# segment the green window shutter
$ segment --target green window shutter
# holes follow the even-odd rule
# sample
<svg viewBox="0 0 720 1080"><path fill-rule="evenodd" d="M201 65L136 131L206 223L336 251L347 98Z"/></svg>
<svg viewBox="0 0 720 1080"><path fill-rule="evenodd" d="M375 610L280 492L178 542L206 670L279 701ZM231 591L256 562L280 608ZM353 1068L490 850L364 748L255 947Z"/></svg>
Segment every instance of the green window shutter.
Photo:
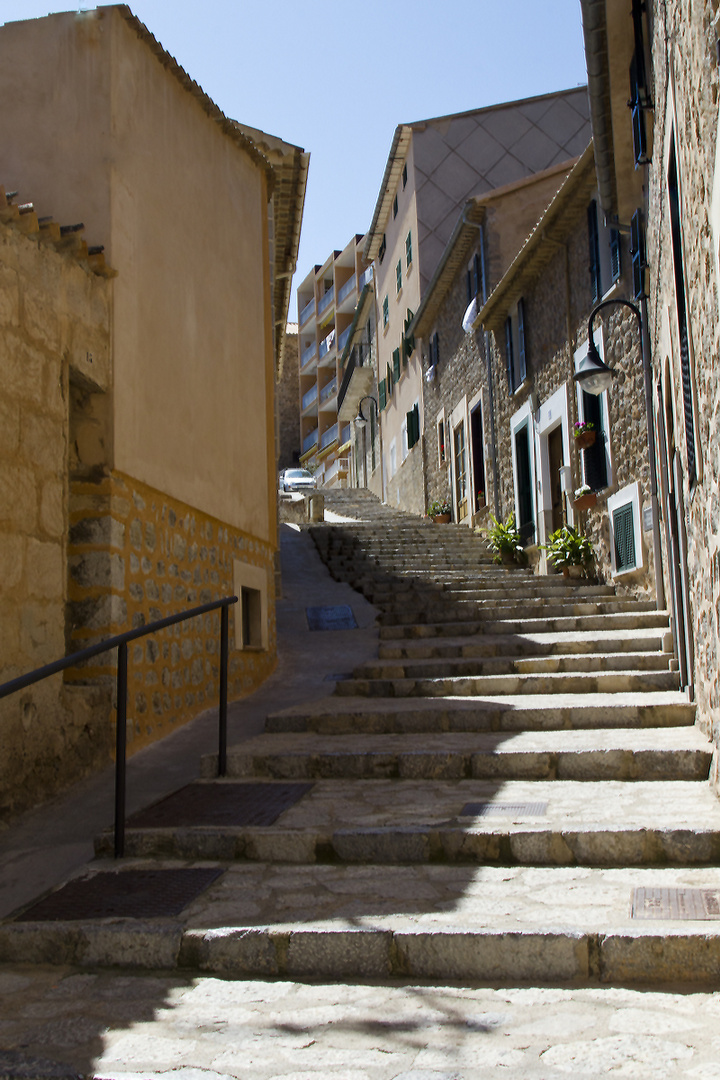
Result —
<svg viewBox="0 0 720 1080"><path fill-rule="evenodd" d="M621 571L636 568L636 558L633 510L632 502L613 510L613 532L615 553L616 571Z"/></svg>
<svg viewBox="0 0 720 1080"><path fill-rule="evenodd" d="M379 249L378 256L381 264L383 260L386 252L386 236L384 233Z"/></svg>
<svg viewBox="0 0 720 1080"><path fill-rule="evenodd" d="M389 318L389 303L387 295L386 295L383 300L382 308L383 312L383 325L385 328L388 324Z"/></svg>
<svg viewBox="0 0 720 1080"><path fill-rule="evenodd" d="M405 243L406 249L406 266L409 267L412 262L412 236L411 231L407 235Z"/></svg>
<svg viewBox="0 0 720 1080"><path fill-rule="evenodd" d="M611 277L611 282L614 283L619 279L621 271L620 248L620 232L616 229L610 229L610 255Z"/></svg>
<svg viewBox="0 0 720 1080"><path fill-rule="evenodd" d="M514 374L513 342L512 337L512 318L508 316L505 321L506 354L507 376L509 392L513 394L515 389Z"/></svg>
<svg viewBox="0 0 720 1080"><path fill-rule="evenodd" d="M414 443L419 442L420 436L419 406L420 405L416 403L413 408L412 412L413 420Z"/></svg>
<svg viewBox="0 0 720 1080"><path fill-rule="evenodd" d="M379 404L380 410L384 410L386 406L387 400L386 381L383 379L380 383L378 388L379 394Z"/></svg>
<svg viewBox="0 0 720 1080"><path fill-rule="evenodd" d="M525 321L524 302L521 297L518 301L517 313L518 321L518 381L520 385L525 379L527 374L526 353Z"/></svg>
<svg viewBox="0 0 720 1080"><path fill-rule="evenodd" d="M393 374L391 366L388 364L386 367L386 372L387 392L389 398L392 394L393 388Z"/></svg>
<svg viewBox="0 0 720 1080"><path fill-rule="evenodd" d="M587 208L589 255L589 267L591 283L591 297L593 303L597 302L601 295L599 239L597 205L594 199Z"/></svg>
<svg viewBox="0 0 720 1080"><path fill-rule="evenodd" d="M402 287L402 263L399 259L396 266L396 291L399 293Z"/></svg>
<svg viewBox="0 0 720 1080"><path fill-rule="evenodd" d="M396 348L393 352L392 356L393 362L393 378L395 382L399 381L400 375L400 349Z"/></svg>

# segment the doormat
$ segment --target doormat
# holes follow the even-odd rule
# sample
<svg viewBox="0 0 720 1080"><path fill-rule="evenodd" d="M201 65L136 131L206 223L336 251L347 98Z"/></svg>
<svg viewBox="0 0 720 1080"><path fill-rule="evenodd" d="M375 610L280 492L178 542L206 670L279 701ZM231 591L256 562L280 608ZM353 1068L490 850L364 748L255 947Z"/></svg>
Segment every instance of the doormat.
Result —
<svg viewBox="0 0 720 1080"><path fill-rule="evenodd" d="M231 782L211 782L207 783L192 783L131 816L127 822L127 827L141 829L204 826L271 826L283 812L293 806L314 787L313 783Z"/></svg>
<svg viewBox="0 0 720 1080"><path fill-rule="evenodd" d="M708 920L720 919L720 889L682 888L636 888L632 894L632 917L639 919Z"/></svg>
<svg viewBox="0 0 720 1080"><path fill-rule="evenodd" d="M547 812L547 802L514 803L501 803L473 802L465 804L460 812L459 817L471 816L476 817L514 816L528 817L537 816L544 816Z"/></svg>
<svg viewBox="0 0 720 1080"><path fill-rule="evenodd" d="M336 606L326 606L306 607L306 613L308 626L311 631L343 630L358 628L352 609L349 605L338 605Z"/></svg>
<svg viewBox="0 0 720 1080"><path fill-rule="evenodd" d="M181 868L183 869L105 871L83 878L71 880L55 892L38 901L15 918L15 922L58 921L70 921L106 918L152 918L176 916L226 871L221 868Z"/></svg>

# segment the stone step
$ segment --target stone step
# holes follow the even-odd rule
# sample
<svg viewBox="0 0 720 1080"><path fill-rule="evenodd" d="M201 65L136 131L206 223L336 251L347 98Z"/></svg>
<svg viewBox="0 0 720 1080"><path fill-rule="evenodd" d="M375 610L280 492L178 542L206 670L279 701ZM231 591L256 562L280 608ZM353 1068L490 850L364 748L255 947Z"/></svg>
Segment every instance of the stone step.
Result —
<svg viewBox="0 0 720 1080"><path fill-rule="evenodd" d="M410 680L437 679L506 674L571 673L610 671L668 671L672 657L661 652L599 652L564 655L555 652L551 655L514 657L500 656L489 658L423 659L405 662L367 662L353 670L353 680Z"/></svg>
<svg viewBox="0 0 720 1080"><path fill-rule="evenodd" d="M645 628L668 628L668 614L661 611L640 611L551 618L540 618L534 617L518 619L456 620L446 622L387 625L381 625L379 630L380 640L389 640L404 637L412 638L455 637L478 634L497 635L522 634L540 632L572 632L638 629Z"/></svg>
<svg viewBox="0 0 720 1080"><path fill-rule="evenodd" d="M429 597L434 600L439 599L450 602L467 602L491 600L507 600L508 596L522 595L537 598L593 599L599 597L615 597L615 591L611 586L595 585L578 586L554 583L554 578L539 578L512 589L501 587L498 583L480 580L449 585L441 583L417 585L411 582L394 584L367 591L368 599L381 606L391 603L399 597L407 598L411 602Z"/></svg>
<svg viewBox="0 0 720 1080"><path fill-rule="evenodd" d="M667 659L671 659L671 652L665 652L669 631L655 628L629 630L546 633L533 633L490 637L484 636L451 638L399 639L379 642L378 660L412 660L469 657L571 655L594 652L599 649L611 652L663 652Z"/></svg>
<svg viewBox="0 0 720 1080"><path fill-rule="evenodd" d="M595 600L568 599L564 601L556 601L541 597L522 596L513 603L492 601L457 601L434 598L422 604L403 603L399 601L383 608L380 618L382 626L391 626L442 622L446 621L503 620L515 616L520 602L525 617L547 620L616 614L639 614L656 611L652 603L629 599Z"/></svg>
<svg viewBox="0 0 720 1080"><path fill-rule="evenodd" d="M679 677L676 671L649 671L629 669L614 671L610 670L567 672L562 671L531 674L504 674L438 678L344 679L336 684L335 694L339 696L366 696L392 698L415 696L428 697L484 697L488 695L583 695L587 693L618 694L671 690L679 688Z"/></svg>
<svg viewBox="0 0 720 1080"><path fill-rule="evenodd" d="M350 779L501 779L598 781L603 780L707 780L713 751L697 727L676 728L555 731L508 733L459 733L425 734L421 746L413 734L333 735L310 733L259 736L228 751L228 777L294 780L339 778ZM217 757L213 754L202 759L203 776L210 780L217 774Z"/></svg>
<svg viewBox="0 0 720 1080"><path fill-rule="evenodd" d="M485 696L481 698L356 698L332 696L304 705L295 706L269 715L266 722L267 732L313 731L325 734L361 733L429 733L483 731L507 732L530 731L553 731L625 728L657 728L690 726L694 724L695 708L678 690L648 693L564 695L530 698L525 695Z"/></svg>
<svg viewBox="0 0 720 1080"><path fill-rule="evenodd" d="M284 866L241 863L225 868L224 875L174 918L81 920L52 923L5 923L0 926L0 963L65 964L88 970L116 967L149 972L197 972L231 978L436 979L481 983L579 984L616 985L675 982L686 985L716 982L720 965L720 922L682 920L673 908L652 911L653 891L681 889L717 893L720 877L715 869L636 868L617 870L564 867L502 867L462 865L369 866ZM632 897L638 896L638 915L650 907L653 918L632 917ZM89 870L90 875L108 869L101 861ZM127 860L119 873L134 870L133 860ZM165 862L163 868L172 869L187 863Z"/></svg>

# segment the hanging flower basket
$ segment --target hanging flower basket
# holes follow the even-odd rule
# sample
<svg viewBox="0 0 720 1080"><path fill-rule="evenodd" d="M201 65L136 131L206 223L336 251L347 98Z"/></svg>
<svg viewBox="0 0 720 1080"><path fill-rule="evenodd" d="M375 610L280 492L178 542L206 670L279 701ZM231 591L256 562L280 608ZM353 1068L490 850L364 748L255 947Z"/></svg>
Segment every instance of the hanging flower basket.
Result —
<svg viewBox="0 0 720 1080"><path fill-rule="evenodd" d="M596 431L591 429L592 430L587 430L576 436L576 445L581 449L587 449L596 443Z"/></svg>
<svg viewBox="0 0 720 1080"><path fill-rule="evenodd" d="M597 504L597 494L591 491L578 496L574 500L574 508L579 511L586 510Z"/></svg>

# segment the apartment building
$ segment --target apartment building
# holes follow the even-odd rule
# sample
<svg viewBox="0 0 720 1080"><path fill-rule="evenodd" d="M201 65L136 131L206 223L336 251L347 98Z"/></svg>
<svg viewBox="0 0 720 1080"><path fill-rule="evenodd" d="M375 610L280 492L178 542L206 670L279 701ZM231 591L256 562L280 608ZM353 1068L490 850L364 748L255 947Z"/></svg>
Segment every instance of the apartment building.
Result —
<svg viewBox="0 0 720 1080"><path fill-rule="evenodd" d="M363 254L364 237L356 234L342 251L333 251L322 265L316 265L298 287L299 372L301 464L315 473L319 486L342 486L347 478L352 434L350 421L338 421L338 394L342 377L341 360L350 335L359 296L372 275L372 267Z"/></svg>

